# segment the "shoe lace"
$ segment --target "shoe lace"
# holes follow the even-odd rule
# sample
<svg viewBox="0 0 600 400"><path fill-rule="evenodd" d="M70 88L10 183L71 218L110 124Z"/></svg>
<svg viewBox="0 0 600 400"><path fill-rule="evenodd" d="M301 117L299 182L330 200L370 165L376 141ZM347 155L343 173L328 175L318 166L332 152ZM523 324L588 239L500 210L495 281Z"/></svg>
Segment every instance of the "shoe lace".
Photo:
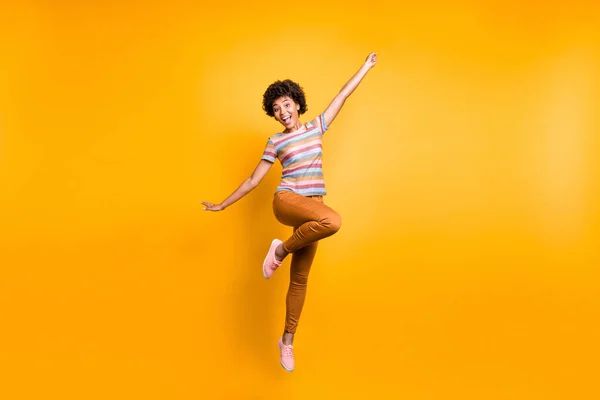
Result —
<svg viewBox="0 0 600 400"><path fill-rule="evenodd" d="M294 355L293 347L290 345L284 345L284 355L287 357L293 357Z"/></svg>

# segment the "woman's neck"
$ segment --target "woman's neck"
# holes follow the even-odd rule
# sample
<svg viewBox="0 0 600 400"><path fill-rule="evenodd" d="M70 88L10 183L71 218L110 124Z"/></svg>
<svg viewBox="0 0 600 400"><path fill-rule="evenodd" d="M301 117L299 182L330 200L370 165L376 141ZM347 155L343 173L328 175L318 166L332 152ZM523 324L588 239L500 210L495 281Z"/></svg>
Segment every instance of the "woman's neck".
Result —
<svg viewBox="0 0 600 400"><path fill-rule="evenodd" d="M302 126L303 124L298 120L296 124L292 127L289 129L286 128L283 132L284 133L288 133L293 132L299 130Z"/></svg>

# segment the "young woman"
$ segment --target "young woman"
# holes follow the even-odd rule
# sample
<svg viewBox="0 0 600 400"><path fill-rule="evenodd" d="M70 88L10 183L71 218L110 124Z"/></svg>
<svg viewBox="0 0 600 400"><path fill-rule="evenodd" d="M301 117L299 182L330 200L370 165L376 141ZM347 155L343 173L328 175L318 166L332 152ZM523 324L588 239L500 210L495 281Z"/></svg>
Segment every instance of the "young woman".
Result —
<svg viewBox="0 0 600 400"><path fill-rule="evenodd" d="M314 258L319 240L332 235L338 231L341 225L341 218L336 212L323 203L323 197L326 193L322 171L322 137L337 115L345 102L376 62L376 53L371 53L357 72L342 88L324 112L308 123L302 124L298 117L307 111L305 95L301 87L291 80L277 81L269 86L263 96L263 110L285 128L269 138L260 162L252 174L228 197L220 205L202 201L206 211L221 211L245 196L259 184L278 157L282 166L282 177L274 195L273 208L275 216L282 224L293 227L293 235L283 242L277 238L272 241L262 267L263 276L267 279L271 277L288 254L292 253L290 272L290 281L286 302L286 317L283 335L278 341L281 366L291 372L294 368L294 355L292 343L306 295L308 275Z"/></svg>

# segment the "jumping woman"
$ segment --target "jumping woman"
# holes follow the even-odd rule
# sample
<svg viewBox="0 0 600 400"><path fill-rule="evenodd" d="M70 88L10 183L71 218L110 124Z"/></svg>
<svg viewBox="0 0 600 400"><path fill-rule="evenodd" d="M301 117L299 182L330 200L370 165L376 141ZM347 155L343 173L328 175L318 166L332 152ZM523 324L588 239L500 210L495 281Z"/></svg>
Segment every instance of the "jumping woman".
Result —
<svg viewBox="0 0 600 400"><path fill-rule="evenodd" d="M269 279L291 252L290 280L286 301L286 315L283 336L277 341L280 352L280 362L284 369L291 372L294 368L294 353L292 344L305 299L309 272L320 240L336 233L341 225L341 216L322 202L326 193L322 168L322 138L340 111L346 100L354 91L369 71L377 62L376 53L371 53L357 72L342 88L323 113L304 125L298 118L307 111L305 95L300 85L290 80L276 81L268 87L263 96L263 110L283 126L283 130L269 138L259 163L251 175L228 197L220 205L202 201L206 211L222 211L246 195L258 185L278 158L282 166L281 181L274 194L273 205L274 215L281 224L293 227L293 234L284 241L273 239L262 266L263 277Z"/></svg>

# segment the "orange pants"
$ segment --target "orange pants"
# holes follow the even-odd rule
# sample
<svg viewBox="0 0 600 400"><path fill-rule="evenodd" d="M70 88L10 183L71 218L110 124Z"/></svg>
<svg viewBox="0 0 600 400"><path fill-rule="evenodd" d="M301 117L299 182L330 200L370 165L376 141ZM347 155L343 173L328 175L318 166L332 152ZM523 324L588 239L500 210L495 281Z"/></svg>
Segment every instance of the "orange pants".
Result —
<svg viewBox="0 0 600 400"><path fill-rule="evenodd" d="M284 249L292 254L290 273L290 281L286 301L286 311L285 332L295 333L306 296L307 284L309 272L317 249L318 241L332 235L338 231L341 225L341 218L339 214L324 204L322 196L303 196L290 191L286 190L275 193L273 204L274 214L278 221L285 225L294 227L292 236L283 242Z"/></svg>

